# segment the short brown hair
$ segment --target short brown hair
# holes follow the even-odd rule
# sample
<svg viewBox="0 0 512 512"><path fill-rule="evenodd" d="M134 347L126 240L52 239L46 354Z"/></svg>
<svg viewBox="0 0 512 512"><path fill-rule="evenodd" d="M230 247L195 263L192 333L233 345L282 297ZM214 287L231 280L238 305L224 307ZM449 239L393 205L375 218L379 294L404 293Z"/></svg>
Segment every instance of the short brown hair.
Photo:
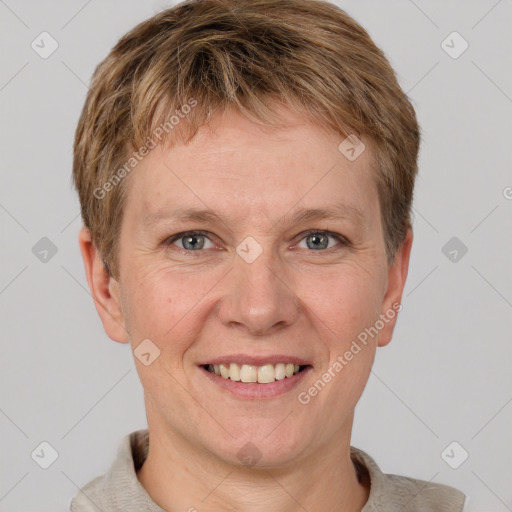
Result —
<svg viewBox="0 0 512 512"><path fill-rule="evenodd" d="M281 127L272 105L275 101L343 135L355 134L371 142L388 260L392 260L410 225L410 214L420 140L420 133L413 107L399 85L395 74L384 54L360 25L334 4L317 0L187 0L142 22L123 37L95 70L75 135L73 177L80 198L82 218L111 276L118 277L117 249L127 182L123 179L151 147L156 129L162 141L169 145L190 140L201 126L209 121L213 113L233 107L258 124ZM186 117L176 130L170 117Z"/></svg>

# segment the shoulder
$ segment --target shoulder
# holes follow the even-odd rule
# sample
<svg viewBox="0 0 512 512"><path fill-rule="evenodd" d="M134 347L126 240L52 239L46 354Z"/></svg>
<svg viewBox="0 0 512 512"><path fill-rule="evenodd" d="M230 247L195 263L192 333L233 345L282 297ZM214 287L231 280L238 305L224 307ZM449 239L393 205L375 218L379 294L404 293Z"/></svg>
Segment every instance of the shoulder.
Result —
<svg viewBox="0 0 512 512"><path fill-rule="evenodd" d="M127 435L122 440L118 448L116 456L110 468L104 475L96 477L79 490L70 503L70 512L96 512L100 510L107 512L121 510L135 510L162 511L151 500L137 479L136 471L142 464L147 454L148 440L148 430L140 430Z"/></svg>
<svg viewBox="0 0 512 512"><path fill-rule="evenodd" d="M361 450L351 447L351 457L359 472L365 472L370 481L370 492L368 500L362 512L390 512L398 510L402 512L462 512L466 496L455 488L442 484L391 474L384 474L370 456Z"/></svg>
<svg viewBox="0 0 512 512"><path fill-rule="evenodd" d="M102 506L104 492L103 492L105 476L104 475L96 478L91 481L79 490L70 502L70 512L97 512L98 508Z"/></svg>
<svg viewBox="0 0 512 512"><path fill-rule="evenodd" d="M388 492L380 497L383 504L392 497L392 503L404 507L402 512L462 512L465 499L465 495L455 488L442 484L390 474L384 475Z"/></svg>

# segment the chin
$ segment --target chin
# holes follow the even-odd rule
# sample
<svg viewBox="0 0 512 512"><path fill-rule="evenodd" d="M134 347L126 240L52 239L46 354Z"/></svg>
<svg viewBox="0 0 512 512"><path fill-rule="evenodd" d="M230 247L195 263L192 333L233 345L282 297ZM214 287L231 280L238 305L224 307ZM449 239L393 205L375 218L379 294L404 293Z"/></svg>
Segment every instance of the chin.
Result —
<svg viewBox="0 0 512 512"><path fill-rule="evenodd" d="M257 469L273 468L285 466L295 461L311 443L303 435L299 436L290 431L285 424L286 420L278 427L283 418L276 421L265 421L261 428L249 427L240 431L242 435L233 437L226 435L223 445L215 442L210 451L217 457L223 459L227 464ZM276 431L282 428L280 432Z"/></svg>

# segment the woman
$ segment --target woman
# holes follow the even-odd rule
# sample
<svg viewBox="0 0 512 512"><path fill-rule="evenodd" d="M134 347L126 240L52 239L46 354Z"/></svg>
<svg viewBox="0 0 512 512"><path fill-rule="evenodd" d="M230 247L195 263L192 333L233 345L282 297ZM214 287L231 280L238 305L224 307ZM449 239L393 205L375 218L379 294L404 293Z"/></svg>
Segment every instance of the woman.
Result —
<svg viewBox="0 0 512 512"><path fill-rule="evenodd" d="M349 445L355 408L367 382L376 349L390 343L407 274L412 238L410 215L420 136L413 108L397 82L393 69L362 27L334 4L307 0L218 1L187 1L152 17L124 36L96 70L76 133L73 176L80 198L84 225L79 239L89 285L107 335L119 343L130 343L144 390L148 429L127 435L110 470L84 487L73 500L71 510L306 511L462 511L465 495L451 487L383 473L368 454Z"/></svg>

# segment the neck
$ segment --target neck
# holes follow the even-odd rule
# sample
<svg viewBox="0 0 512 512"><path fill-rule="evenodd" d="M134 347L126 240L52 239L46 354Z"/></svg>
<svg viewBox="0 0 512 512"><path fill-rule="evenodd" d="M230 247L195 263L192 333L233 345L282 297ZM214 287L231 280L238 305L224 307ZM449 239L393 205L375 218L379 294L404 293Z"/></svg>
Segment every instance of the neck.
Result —
<svg viewBox="0 0 512 512"><path fill-rule="evenodd" d="M358 481L356 470L350 458L350 434L344 443L338 440L315 451L314 455L297 460L285 467L254 467L234 466L191 444L180 433L164 431L150 426L151 437L148 455L137 477L154 502L168 512L178 511L227 512L238 510L253 512L264 510L268 512L295 512L299 510L315 511L336 510L342 512L360 512L367 500L369 493L369 486Z"/></svg>

